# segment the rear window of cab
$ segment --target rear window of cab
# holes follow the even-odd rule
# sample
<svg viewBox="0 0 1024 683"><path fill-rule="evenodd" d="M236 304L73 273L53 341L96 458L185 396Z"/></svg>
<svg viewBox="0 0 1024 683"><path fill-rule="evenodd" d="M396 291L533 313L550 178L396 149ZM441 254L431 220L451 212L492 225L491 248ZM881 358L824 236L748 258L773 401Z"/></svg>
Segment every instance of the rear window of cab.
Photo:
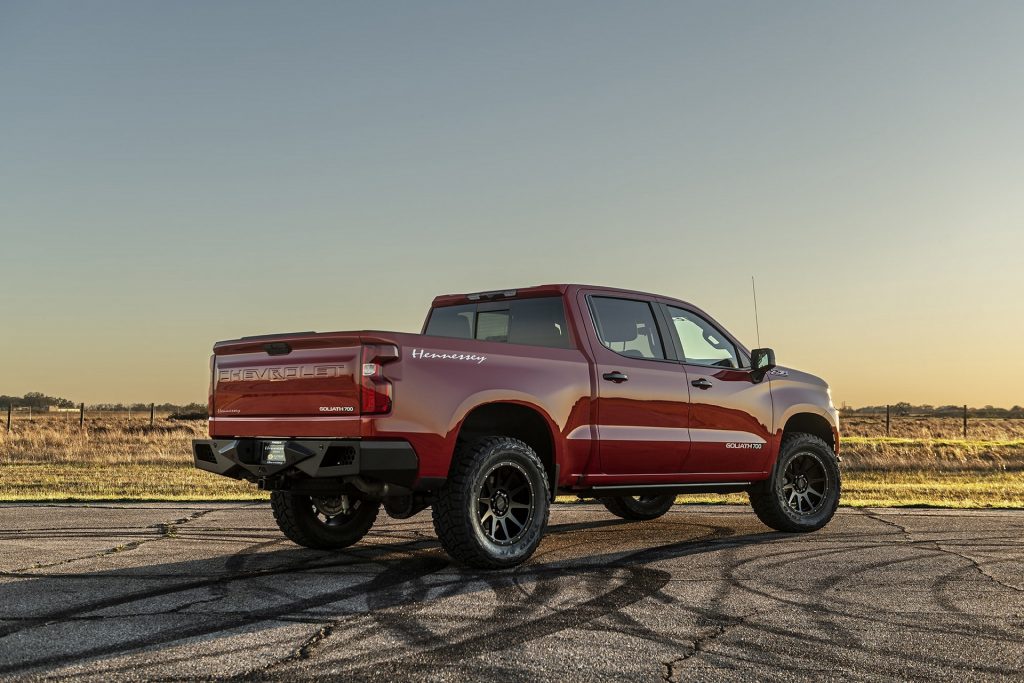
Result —
<svg viewBox="0 0 1024 683"><path fill-rule="evenodd" d="M427 335L434 336L558 348L571 348L571 341L568 331L562 297L541 297L500 302L490 302L441 307L432 309L425 331Z"/></svg>

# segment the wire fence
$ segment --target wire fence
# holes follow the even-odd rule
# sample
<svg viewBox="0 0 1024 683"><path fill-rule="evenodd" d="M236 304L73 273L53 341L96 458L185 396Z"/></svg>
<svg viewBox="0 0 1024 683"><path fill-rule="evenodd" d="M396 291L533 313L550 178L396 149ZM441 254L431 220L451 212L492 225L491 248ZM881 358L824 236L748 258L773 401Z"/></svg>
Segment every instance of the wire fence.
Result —
<svg viewBox="0 0 1024 683"><path fill-rule="evenodd" d="M31 407L16 407L9 403L5 408L5 425L8 432L12 430L16 421L59 421L72 424L76 422L80 428L84 428L86 423L86 417L108 417L124 419L128 423L148 424L149 428L155 425L157 417L156 403L119 409L112 409L88 408L82 402L78 406L70 408L64 407L47 407L43 409Z"/></svg>

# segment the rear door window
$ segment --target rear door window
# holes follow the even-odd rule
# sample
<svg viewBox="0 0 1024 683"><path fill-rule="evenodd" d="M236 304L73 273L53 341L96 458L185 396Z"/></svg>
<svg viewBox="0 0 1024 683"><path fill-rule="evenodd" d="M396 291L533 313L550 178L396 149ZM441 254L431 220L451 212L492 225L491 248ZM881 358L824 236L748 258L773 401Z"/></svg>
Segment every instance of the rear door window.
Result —
<svg viewBox="0 0 1024 683"><path fill-rule="evenodd" d="M648 302L626 299L606 297L591 297L591 305L594 323L601 343L611 350L623 356L645 359L664 359L665 355L651 306Z"/></svg>
<svg viewBox="0 0 1024 683"><path fill-rule="evenodd" d="M510 343L559 348L570 348L571 344L568 332L562 297L545 297L510 301L511 324L508 339Z"/></svg>

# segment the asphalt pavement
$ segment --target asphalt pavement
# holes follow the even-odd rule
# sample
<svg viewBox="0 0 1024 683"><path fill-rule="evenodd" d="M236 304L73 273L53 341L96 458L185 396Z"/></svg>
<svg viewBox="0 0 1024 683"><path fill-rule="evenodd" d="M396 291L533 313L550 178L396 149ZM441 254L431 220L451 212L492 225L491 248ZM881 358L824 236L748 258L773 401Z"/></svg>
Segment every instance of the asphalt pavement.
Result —
<svg viewBox="0 0 1024 683"><path fill-rule="evenodd" d="M776 534L760 524L747 507L678 506L657 522L624 523L594 504L556 505L544 540L531 562L513 570L483 573L452 564L435 539L428 512L400 522L382 515L367 540L343 553L302 550L281 537L267 504L128 504L0 506L0 679L163 680L203 678L458 681L575 681L1024 680L1024 513L1007 511L843 509L824 531L803 535Z"/></svg>

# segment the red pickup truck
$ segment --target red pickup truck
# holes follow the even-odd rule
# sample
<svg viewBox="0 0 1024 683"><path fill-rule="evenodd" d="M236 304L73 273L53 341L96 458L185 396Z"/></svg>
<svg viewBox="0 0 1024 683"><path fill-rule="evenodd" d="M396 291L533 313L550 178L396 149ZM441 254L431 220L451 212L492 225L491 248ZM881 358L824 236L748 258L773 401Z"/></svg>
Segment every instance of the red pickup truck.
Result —
<svg viewBox="0 0 1024 683"><path fill-rule="evenodd" d="M813 531L827 524L838 505L840 489L838 417L825 382L804 372L776 367L772 349L747 349L700 308L672 298L602 286L548 285L521 289L435 297L421 334L373 331L281 334L218 342L211 360L209 439L193 443L195 467L229 477L248 480L271 492L273 514L286 536L304 547L331 549L350 546L368 533L382 505L390 516L404 519L430 506L437 535L449 554L463 563L484 568L513 566L526 560L539 544L556 493L599 499L612 514L631 520L653 519L667 512L679 493L747 491L755 513L768 527L787 532Z"/></svg>

